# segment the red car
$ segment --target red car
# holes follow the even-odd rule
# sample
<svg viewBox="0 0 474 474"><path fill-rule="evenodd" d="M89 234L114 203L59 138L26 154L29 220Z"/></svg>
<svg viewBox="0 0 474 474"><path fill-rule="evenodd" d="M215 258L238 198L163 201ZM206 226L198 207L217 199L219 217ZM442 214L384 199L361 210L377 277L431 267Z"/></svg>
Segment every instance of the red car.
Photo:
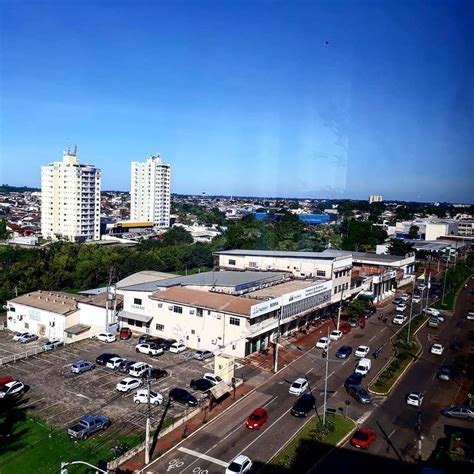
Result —
<svg viewBox="0 0 474 474"><path fill-rule="evenodd" d="M265 409L261 408L257 408L259 409L254 410L252 414L249 417L246 423L247 428L252 429L259 429L268 419L268 415Z"/></svg>
<svg viewBox="0 0 474 474"><path fill-rule="evenodd" d="M123 340L127 340L131 338L132 336L132 332L129 327L124 327L120 329L119 335L119 339Z"/></svg>
<svg viewBox="0 0 474 474"><path fill-rule="evenodd" d="M345 322L341 323L340 322L339 329L343 334L346 334L350 332L352 328L351 327L349 323Z"/></svg>
<svg viewBox="0 0 474 474"><path fill-rule="evenodd" d="M371 444L376 440L376 434L373 430L365 428L361 428L355 432L351 439L350 444L355 447L364 449L368 449Z"/></svg>

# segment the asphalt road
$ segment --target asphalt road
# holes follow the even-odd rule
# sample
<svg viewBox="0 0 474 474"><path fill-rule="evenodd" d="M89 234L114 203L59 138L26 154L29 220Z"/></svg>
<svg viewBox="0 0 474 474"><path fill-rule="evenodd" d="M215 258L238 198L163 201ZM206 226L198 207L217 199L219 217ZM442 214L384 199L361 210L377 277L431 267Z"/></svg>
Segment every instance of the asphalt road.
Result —
<svg viewBox="0 0 474 474"><path fill-rule="evenodd" d="M223 473L227 465L236 455L243 453L252 459L255 467L253 472L263 472L263 467L300 428L306 419L294 418L290 413L291 408L297 397L288 393L289 385L298 377L307 375L316 398L319 412L322 413L325 365L325 359L321 359L321 351L313 348L299 357L290 365L261 386L246 398L231 408L196 434L147 467L143 472L164 473L162 472L205 474ZM341 361L333 357L334 350L345 344L352 345L354 349L361 344L370 345L371 351L387 342L391 334L399 328L389 323L380 322L375 316L368 320L365 329L356 328L339 342L333 344L330 353L330 359L328 385L328 407L337 409L345 407L345 401L349 400L342 383L354 370L357 361L352 355L348 360ZM362 405L351 399L348 413L350 417L361 422L370 417L371 412L382 404L384 397L375 397L373 405ZM245 422L248 416L254 409L262 406L266 408L270 419L259 431L254 432L245 428ZM373 367L367 378L367 383L372 379L390 356L386 349L377 360L373 360ZM383 309L384 313L394 314L394 306Z"/></svg>

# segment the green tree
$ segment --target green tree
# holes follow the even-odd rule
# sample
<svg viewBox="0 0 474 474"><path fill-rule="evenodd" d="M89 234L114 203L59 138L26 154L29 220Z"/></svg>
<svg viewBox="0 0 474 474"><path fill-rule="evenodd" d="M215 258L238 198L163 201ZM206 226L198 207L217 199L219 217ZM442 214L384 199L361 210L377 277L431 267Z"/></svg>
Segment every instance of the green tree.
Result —
<svg viewBox="0 0 474 474"><path fill-rule="evenodd" d="M9 238L10 237L10 233L7 229L7 224L5 220L6 219L1 219L0 222L0 239L2 239L4 240Z"/></svg>
<svg viewBox="0 0 474 474"><path fill-rule="evenodd" d="M418 237L419 227L415 225L412 225L409 230L408 237L408 238L412 239L416 239Z"/></svg>
<svg viewBox="0 0 474 474"><path fill-rule="evenodd" d="M389 246L388 250L391 255L395 255L402 256L406 255L408 253L413 251L413 244L399 239L392 239Z"/></svg>
<svg viewBox="0 0 474 474"><path fill-rule="evenodd" d="M167 247L170 246L188 244L193 243L193 238L190 232L179 226L175 226L168 230L163 236L162 242L164 247L165 246Z"/></svg>
<svg viewBox="0 0 474 474"><path fill-rule="evenodd" d="M342 247L344 250L365 251L374 250L377 244L382 243L387 238L387 234L381 227L373 225L371 222L365 221L350 220L347 225L347 235L343 238Z"/></svg>

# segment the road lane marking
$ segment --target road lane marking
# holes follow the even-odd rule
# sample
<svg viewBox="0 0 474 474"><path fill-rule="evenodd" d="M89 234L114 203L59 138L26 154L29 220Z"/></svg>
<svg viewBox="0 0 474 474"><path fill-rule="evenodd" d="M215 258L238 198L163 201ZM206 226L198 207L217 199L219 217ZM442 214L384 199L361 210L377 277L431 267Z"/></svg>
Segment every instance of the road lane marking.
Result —
<svg viewBox="0 0 474 474"><path fill-rule="evenodd" d="M335 372L335 370L333 370L328 376L328 380Z"/></svg>
<svg viewBox="0 0 474 474"><path fill-rule="evenodd" d="M229 463L223 461L213 457L198 452L184 447L179 447L178 450L185 453L201 459L205 460L223 467L227 468Z"/></svg>
<svg viewBox="0 0 474 474"><path fill-rule="evenodd" d="M262 406L263 408L269 405L275 400L279 397L277 396L276 396L267 402Z"/></svg>
<svg viewBox="0 0 474 474"><path fill-rule="evenodd" d="M312 373L313 368L310 369L305 373L306 375L310 373L311 371Z"/></svg>
<svg viewBox="0 0 474 474"><path fill-rule="evenodd" d="M394 433L395 433L396 429L393 429L391 433L388 435L388 439L390 439Z"/></svg>

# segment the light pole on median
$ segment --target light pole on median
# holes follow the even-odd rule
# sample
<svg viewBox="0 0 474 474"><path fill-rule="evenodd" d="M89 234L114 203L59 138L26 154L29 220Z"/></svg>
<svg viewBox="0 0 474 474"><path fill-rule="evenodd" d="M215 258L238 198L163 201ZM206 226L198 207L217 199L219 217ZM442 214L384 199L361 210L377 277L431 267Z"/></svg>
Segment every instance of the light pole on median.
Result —
<svg viewBox="0 0 474 474"><path fill-rule="evenodd" d="M328 336L327 343L326 356L325 377L324 395L323 410L323 426L325 426L326 422L326 416L327 394L328 375L329 359L329 350L330 346L329 337L329 327L328 329Z"/></svg>
<svg viewBox="0 0 474 474"><path fill-rule="evenodd" d="M412 295L410 309L409 319L408 324L407 343L408 344L410 339L411 323L413 311L413 299L415 287L415 278L413 282Z"/></svg>
<svg viewBox="0 0 474 474"><path fill-rule="evenodd" d="M337 325L336 329L339 330L341 314L342 306L343 299L344 289L342 289L340 302L338 312Z"/></svg>

